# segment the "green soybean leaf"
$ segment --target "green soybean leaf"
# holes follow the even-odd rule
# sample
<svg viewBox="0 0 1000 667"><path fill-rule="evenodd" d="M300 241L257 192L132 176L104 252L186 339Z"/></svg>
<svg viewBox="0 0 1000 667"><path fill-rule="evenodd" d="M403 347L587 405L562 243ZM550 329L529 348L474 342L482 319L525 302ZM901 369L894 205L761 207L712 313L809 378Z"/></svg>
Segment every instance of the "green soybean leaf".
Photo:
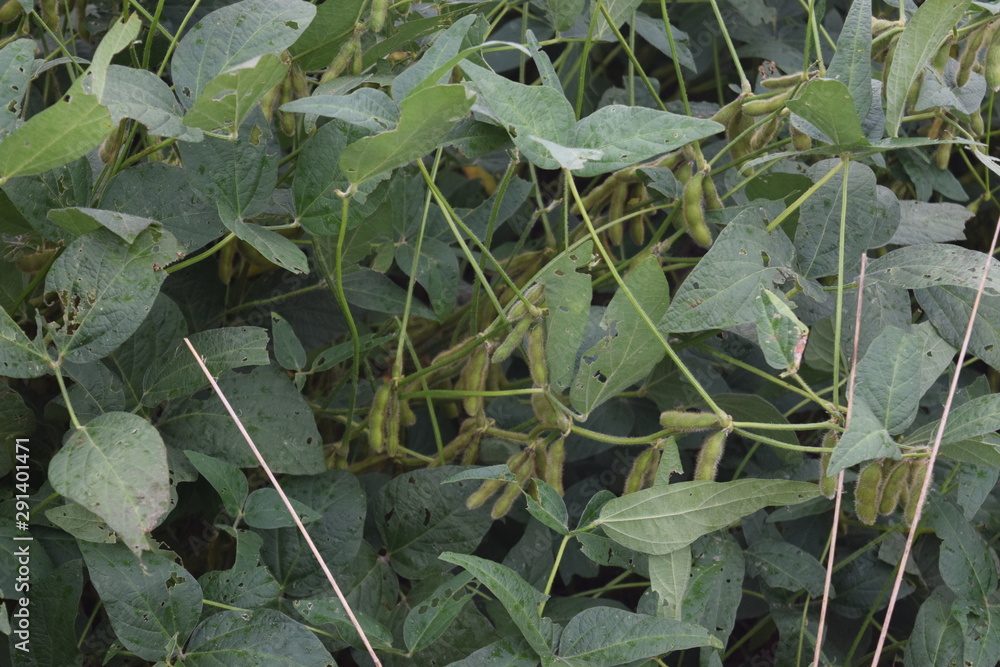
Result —
<svg viewBox="0 0 1000 667"><path fill-rule="evenodd" d="M706 329L727 327L756 321L756 297L762 288L771 289L785 282L790 275L794 249L782 230L766 231L764 221L752 209L740 213L725 227L710 249L679 288L658 327L661 331L678 332L700 331Z"/></svg>
<svg viewBox="0 0 1000 667"><path fill-rule="evenodd" d="M975 300L977 289L957 286L942 286L914 290L918 303L941 336L952 345L960 346L966 332L967 324L972 314L972 305ZM969 351L993 367L1000 367L1000 297L984 295L981 299L976 320L969 343Z"/></svg>
<svg viewBox="0 0 1000 667"><path fill-rule="evenodd" d="M228 371L219 378L219 385L238 414L264 458L275 473L312 474L323 470L322 443L312 412L301 395L283 372L270 366L258 366L249 375ZM259 464L219 399L214 394L206 399L191 398L172 402L158 424L168 444L179 449L192 449L242 468L255 467Z"/></svg>
<svg viewBox="0 0 1000 667"><path fill-rule="evenodd" d="M689 143L722 132L725 127L715 122L642 107L615 105L603 106L576 124L570 146L600 151L600 156L589 160L575 172L581 176L593 176L614 171L671 151Z"/></svg>
<svg viewBox="0 0 1000 667"><path fill-rule="evenodd" d="M740 545L728 531L718 531L699 538L690 547L693 559L680 620L711 629L716 638L725 642L732 632L736 618L736 613L743 595L745 573L744 556Z"/></svg>
<svg viewBox="0 0 1000 667"><path fill-rule="evenodd" d="M31 378L43 376L48 371L49 359L40 332L34 341L28 338L20 328L11 318L4 309L0 308L0 367L4 376L12 378Z"/></svg>
<svg viewBox="0 0 1000 667"><path fill-rule="evenodd" d="M430 596L411 609L407 615L403 628L404 640L409 651L414 653L428 646L445 633L470 600L475 596L475 590L468 587L473 575L467 572L449 578L435 589Z"/></svg>
<svg viewBox="0 0 1000 667"><path fill-rule="evenodd" d="M100 229L77 238L55 262L46 278L46 290L56 292L63 309L62 326L52 335L60 354L73 362L82 363L103 358L131 336L149 312L166 275L162 269L183 255L172 235L156 227L148 227L130 244L106 229Z"/></svg>
<svg viewBox="0 0 1000 667"><path fill-rule="evenodd" d="M941 45L942 41L959 21L970 4L970 0L926 0L908 20L895 49L886 87L887 108L886 113L886 129L890 137L897 137L910 90Z"/></svg>
<svg viewBox="0 0 1000 667"><path fill-rule="evenodd" d="M895 196L878 188L874 172L866 165L854 162L848 165L848 192L844 255L847 259L844 270L853 271L859 266L861 253L869 248L883 246L892 238L899 221L899 211ZM818 189L801 207L794 240L799 259L800 273L809 279L836 274L839 266L841 212L844 183L842 171ZM807 173L815 182L835 167L836 160L826 160L814 165Z"/></svg>
<svg viewBox="0 0 1000 667"><path fill-rule="evenodd" d="M939 585L921 605L914 621L913 629L905 651L905 667L921 667L925 665L937 665L960 664L963 652L963 644L962 629L958 621L950 614L954 595L947 587Z"/></svg>
<svg viewBox="0 0 1000 667"><path fill-rule="evenodd" d="M127 242L132 243L143 230L157 221L150 219L117 212L90 208L73 207L49 210L48 216L55 224L77 235L81 235L102 228L108 229Z"/></svg>
<svg viewBox="0 0 1000 667"><path fill-rule="evenodd" d="M204 200L188 186L187 169L158 162L150 162L137 165L122 171L111 181L101 200L102 209L114 210L127 214L159 221L166 230L172 233L180 244L188 251L197 249L222 235L224 229L220 222L216 204Z"/></svg>
<svg viewBox="0 0 1000 667"><path fill-rule="evenodd" d="M497 480L507 482L511 482L515 481L515 477L506 464L497 464L499 465L473 467L457 472L441 482L443 484L453 483L465 480Z"/></svg>
<svg viewBox="0 0 1000 667"><path fill-rule="evenodd" d="M529 513L545 525L562 535L568 534L568 511L564 500L554 488L541 479L535 479L538 497L537 501L530 494L527 498L527 509Z"/></svg>
<svg viewBox="0 0 1000 667"><path fill-rule="evenodd" d="M103 519L135 554L146 548L146 535L170 509L169 475L164 444L157 430L141 417L125 412L112 412L101 415L73 432L50 462L49 478L55 490Z"/></svg>
<svg viewBox="0 0 1000 667"><path fill-rule="evenodd" d="M390 563L401 576L420 579L445 569L438 557L442 550L454 549L469 553L475 549L492 523L487 508L466 509L465 500L478 485L472 481L460 480L447 485L442 483L460 470L455 467L447 466L437 468L413 471L397 477L384 486L374 500L373 513L377 520L376 524L390 556Z"/></svg>
<svg viewBox="0 0 1000 667"><path fill-rule="evenodd" d="M182 314L175 302L161 292L156 298L149 314L132 336L121 345L105 359L104 363L121 377L124 385L127 399L126 404L131 408L140 405L143 394L143 380L146 373L187 334L187 327Z"/></svg>
<svg viewBox="0 0 1000 667"><path fill-rule="evenodd" d="M87 206L91 205L92 171L87 159L82 158L43 173L14 179L3 185L3 191L17 210L11 213L20 213L28 224L44 238L56 241L69 238L66 233L48 219L48 212L52 209L76 206Z"/></svg>
<svg viewBox="0 0 1000 667"><path fill-rule="evenodd" d="M394 99L398 101L405 99L409 93L415 89L437 70L459 54L468 33L473 24L479 17L475 15L468 15L458 20L445 31L436 36L432 45L423 54L418 62L409 67L397 76L392 83L392 94ZM447 83L447 74L441 80L429 83Z"/></svg>
<svg viewBox="0 0 1000 667"><path fill-rule="evenodd" d="M951 614L952 618L957 618L963 634L963 661L973 665L984 664L992 664L1000 660L1000 600L1000 596L995 592L985 601L958 598L952 603Z"/></svg>
<svg viewBox="0 0 1000 667"><path fill-rule="evenodd" d="M376 312L391 314L403 314L407 298L407 292L386 275L370 269L362 269L349 272L344 277L343 282L346 300L352 305ZM413 300L410 311L411 316L437 321L433 311L422 303Z"/></svg>
<svg viewBox="0 0 1000 667"><path fill-rule="evenodd" d="M855 108L857 119L862 120L868 116L872 101L871 66L872 29L871 24L871 0L859 0L852 2L837 42L837 48L827 70L827 77L842 83L847 87Z"/></svg>
<svg viewBox="0 0 1000 667"><path fill-rule="evenodd" d="M195 578L175 561L172 554L156 551L145 553L141 562L128 553L124 546L117 544L94 544L86 542L79 544L93 584L100 595L118 639L126 648L144 659L152 661L163 659L182 646L197 623L202 609L202 591Z"/></svg>
<svg viewBox="0 0 1000 667"><path fill-rule="evenodd" d="M10 444L16 437L30 435L35 431L36 421L33 411L27 406L19 393L7 387L1 387L0 392L0 444ZM0 465L0 470L4 469Z"/></svg>
<svg viewBox="0 0 1000 667"><path fill-rule="evenodd" d="M29 630L31 638L43 637L44 641L29 641L27 653L15 650L18 634L12 632L10 640L12 659L9 664L27 667L53 667L80 664L81 657L74 625L77 619L77 610L83 587L82 564L80 558L73 558L32 581L30 585Z"/></svg>
<svg viewBox="0 0 1000 667"><path fill-rule="evenodd" d="M185 125L218 134L227 134L234 140L238 135L237 130L251 109L271 90L281 82L288 72L288 66L275 55L268 53L257 59L237 65L221 73L206 83L201 93L183 118Z"/></svg>
<svg viewBox="0 0 1000 667"><path fill-rule="evenodd" d="M413 94L401 102L399 123L395 129L358 140L345 148L340 157L340 165L343 172L355 185L426 155L438 147L451 129L469 110L474 99L464 86L445 85L427 88Z"/></svg>
<svg viewBox="0 0 1000 667"><path fill-rule="evenodd" d="M808 337L808 329L781 298L768 289L763 288L758 298L757 327L758 341L764 353L766 362L773 368L794 373L798 370Z"/></svg>
<svg viewBox="0 0 1000 667"><path fill-rule="evenodd" d="M302 370L306 363L306 352L296 335L290 323L272 310L270 316L275 358L281 366L287 370Z"/></svg>
<svg viewBox="0 0 1000 667"><path fill-rule="evenodd" d="M788 101L786 105L791 111L814 126L824 134L835 147L846 150L852 147L864 147L869 143L862 130L860 121L851 93L846 85L839 81L819 79L808 83L794 99ZM870 86L865 79L865 84L868 88L870 105Z"/></svg>
<svg viewBox="0 0 1000 667"><path fill-rule="evenodd" d="M601 331L604 335L598 343L584 353L570 392L570 398L574 408L586 415L600 405L648 374L650 365L657 363L664 353L660 340L635 308L640 307L652 323L659 322L666 312L669 302L669 288L662 270L655 258L650 257L641 263L626 276L625 283L638 303L636 307L630 302L623 290L619 290L612 299L600 322Z"/></svg>
<svg viewBox="0 0 1000 667"><path fill-rule="evenodd" d="M244 121L235 140L227 140L208 137L200 143L183 143L180 147L189 186L206 201L215 203L224 224L234 224L233 218L244 219L252 218L264 210L271 197L277 183L278 153L277 146L273 145L270 127L259 108L255 108Z"/></svg>
<svg viewBox="0 0 1000 667"><path fill-rule="evenodd" d="M189 336L190 341L213 376L235 368L265 365L270 361L266 350L268 339L267 331L263 328L244 326L201 331ZM151 407L163 401L188 395L210 384L186 344L182 340L171 351L167 351L155 366L151 366L144 379L143 405Z"/></svg>
<svg viewBox="0 0 1000 667"><path fill-rule="evenodd" d="M101 105L97 97L77 91L30 118L27 122L0 142L0 184L6 183L11 178L42 173L70 162L83 156L98 145L114 129L108 109Z"/></svg>
<svg viewBox="0 0 1000 667"><path fill-rule="evenodd" d="M364 646L352 621L337 598L332 597L323 599L296 600L293 604L294 608L311 627L318 627L323 630L332 629L342 638L358 650L364 650ZM365 614L352 609L357 620L370 643L375 649L383 649L391 647L392 635L381 623Z"/></svg>
<svg viewBox="0 0 1000 667"><path fill-rule="evenodd" d="M940 502L934 514L932 524L935 532L940 539L938 566L943 582L961 598L983 602L996 591L998 580L996 560L991 548L962 514L959 508L949 502Z"/></svg>
<svg viewBox="0 0 1000 667"><path fill-rule="evenodd" d="M331 656L313 632L280 612L270 609L258 609L250 611L226 610L209 617L198 626L191 635L186 646L184 664L189 667L244 667L255 663L278 667L328 667L333 664Z"/></svg>
<svg viewBox="0 0 1000 667"><path fill-rule="evenodd" d="M185 450L184 453L202 476L209 482L219 495L227 512L233 517L239 516L248 495L248 482L246 477L240 469L228 463L193 450Z"/></svg>
<svg viewBox="0 0 1000 667"><path fill-rule="evenodd" d="M111 65L108 69L103 93L100 98L101 104L107 107L113 123L117 125L123 118L129 118L143 124L151 135L177 138L183 141L200 141L204 134L198 129L186 126L182 117L183 113L173 93L163 80L151 71L117 65Z"/></svg>
<svg viewBox="0 0 1000 667"><path fill-rule="evenodd" d="M964 241L966 237L964 231L965 225L975 214L964 206L946 202L931 202L908 200L900 200L900 224L890 242L893 245L917 245L927 243L941 243L951 241Z"/></svg>
<svg viewBox="0 0 1000 667"><path fill-rule="evenodd" d="M868 267L868 280L909 289L921 289L949 285L977 289L988 257L983 253L953 245L939 244L923 244L896 249L872 261ZM991 296L1000 296L1000 262L990 258L990 270L988 274L984 294Z"/></svg>
<svg viewBox="0 0 1000 667"><path fill-rule="evenodd" d="M133 12L126 20L123 16L119 21L114 21L94 52L90 66L84 77L75 81L71 90L82 86L88 94L92 94L98 98L102 97L105 87L107 72L113 56L131 45L141 30L142 22L138 15Z"/></svg>
<svg viewBox="0 0 1000 667"><path fill-rule="evenodd" d="M232 214L233 213L224 202L220 202L220 216L225 226L239 239L250 245L267 260L276 265L281 267L294 274L309 274L309 264L306 255L294 242L278 233L255 224L245 222Z"/></svg>
<svg viewBox="0 0 1000 667"><path fill-rule="evenodd" d="M341 45L353 32L356 21L361 17L361 12L366 6L366 0L344 0L335 4L322 3L316 7L315 17L289 48L304 70L317 70L328 66L336 55Z"/></svg>
<svg viewBox="0 0 1000 667"><path fill-rule="evenodd" d="M224 7L209 14L192 26L179 43L171 62L171 71L175 88L183 104L189 108L199 97L210 81L233 67L268 54L278 54L293 44L303 32L316 14L316 7L302 0L245 0Z"/></svg>
<svg viewBox="0 0 1000 667"><path fill-rule="evenodd" d="M814 484L782 480L742 479L724 483L701 481L679 483L664 487L653 487L612 500L603 507L598 523L611 538L627 547L653 555L666 554L690 544L703 535L730 525L742 517L768 506L797 504L818 496L818 487Z"/></svg>
<svg viewBox="0 0 1000 667"><path fill-rule="evenodd" d="M281 106L282 111L309 114L336 119L372 132L379 132L396 127L400 116L400 107L384 92L371 88L361 88L347 95L338 95L316 94L310 97L291 101Z"/></svg>
<svg viewBox="0 0 1000 667"><path fill-rule="evenodd" d="M464 659L451 663L450 667L477 667L485 665L492 667L535 667L539 664L538 657L524 639L515 635L494 642L477 650Z"/></svg>
<svg viewBox="0 0 1000 667"><path fill-rule="evenodd" d="M867 399L858 397L852 406L852 415L850 424L838 442L830 459L827 470L827 475L833 475L844 469L860 463L878 458L890 458L898 461L901 457L900 449L885 428L882 416L876 411L878 407L870 405Z"/></svg>
<svg viewBox="0 0 1000 667"><path fill-rule="evenodd" d="M350 565L363 557L365 546L362 539L366 513L365 495L356 477L344 471L327 471L319 474L283 480L282 486L288 496L323 515L308 526L309 533L328 566L335 569L350 567L352 576L357 571ZM297 597L325 596L330 594L329 582L297 528L279 528L270 530L257 530L263 539L261 559L281 585L285 594ZM357 561L364 570L355 576L359 582L369 575L380 580L385 578L385 570L378 569L376 556L369 560ZM338 583L348 592L350 583L338 577ZM356 588L363 584L353 583ZM378 607L379 601L372 605Z"/></svg>
<svg viewBox="0 0 1000 667"><path fill-rule="evenodd" d="M690 546L685 546L666 554L649 556L648 563L651 590L658 594L660 603L664 608L664 614L668 617L679 621L682 617L683 603L690 578L691 571L692 557Z"/></svg>
<svg viewBox="0 0 1000 667"><path fill-rule="evenodd" d="M251 493L247 499L244 509L244 519L248 525L254 528L267 529L297 527L276 490L272 488L262 488ZM309 524L323 517L321 513L294 499L288 498L303 524Z"/></svg>
<svg viewBox="0 0 1000 667"><path fill-rule="evenodd" d="M542 139L560 146L571 146L575 122L574 110L563 93L549 86L529 86L516 83L464 60L460 66L473 83L478 94L476 109L482 107L482 111L503 128L514 133L513 141L526 157L538 167L552 169L560 167L549 149L537 140Z"/></svg>
<svg viewBox="0 0 1000 667"><path fill-rule="evenodd" d="M538 279L538 283L544 287L545 302L548 312L546 319L546 360L548 367L550 384L559 391L570 387L577 365L577 354L586 329L592 297L591 280L589 275L580 271L590 260L592 243L588 241L574 251L558 257L547 265Z"/></svg>
<svg viewBox="0 0 1000 667"><path fill-rule="evenodd" d="M95 514L80 505L73 503L69 503L60 507L54 508L46 511L45 516L54 524L71 535L78 540L89 542L110 544L116 542L117 538L113 530L108 527L107 523Z"/></svg>
<svg viewBox="0 0 1000 667"><path fill-rule="evenodd" d="M475 556L446 552L439 555L442 560L464 568L489 589L506 610L526 641L537 654L544 658L552 655L559 630L552 620L538 615L539 606L549 598L529 584L508 567Z"/></svg>
<svg viewBox="0 0 1000 667"><path fill-rule="evenodd" d="M895 327L886 327L870 345L865 355L857 365L855 385L855 396L865 401L879 419L883 428L891 434L898 434L911 424L916 415L920 399L929 386L922 381L921 372L925 359L922 337L915 333L908 333ZM951 361L949 357L944 359L945 363Z"/></svg>
<svg viewBox="0 0 1000 667"><path fill-rule="evenodd" d="M814 597L822 596L825 579L825 570L815 556L788 542L776 539L764 539L755 543L745 554L748 574L760 577L768 586L785 589L792 592L804 590Z"/></svg>
<svg viewBox="0 0 1000 667"><path fill-rule="evenodd" d="M23 110L23 101L28 91L34 54L37 44L33 39L17 39L0 49L0 137L8 134L16 128Z"/></svg>
<svg viewBox="0 0 1000 667"><path fill-rule="evenodd" d="M121 411L125 411L127 402L125 388L119 376L99 361L83 364L63 363L63 371L75 380L75 385L70 388L67 395L68 402L73 406L79 420L85 422L103 413Z"/></svg>
<svg viewBox="0 0 1000 667"><path fill-rule="evenodd" d="M611 607L595 607L583 611L572 618L566 626L560 638L558 657L570 660L580 660L592 665L620 665L657 656L665 653L704 646L723 648L724 644L712 635L703 627L671 619L656 618Z"/></svg>

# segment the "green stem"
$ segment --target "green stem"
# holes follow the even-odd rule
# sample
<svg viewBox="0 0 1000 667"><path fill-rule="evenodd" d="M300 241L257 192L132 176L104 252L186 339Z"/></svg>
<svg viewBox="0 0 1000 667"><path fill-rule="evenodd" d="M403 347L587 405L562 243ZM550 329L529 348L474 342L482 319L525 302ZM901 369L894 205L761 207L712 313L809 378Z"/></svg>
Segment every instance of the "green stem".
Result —
<svg viewBox="0 0 1000 667"><path fill-rule="evenodd" d="M771 231L777 227L794 212L798 210L802 204L844 167L847 162L846 157L811 186L780 214L767 226L767 231ZM846 184L846 175L845 177L845 186Z"/></svg>
<svg viewBox="0 0 1000 667"><path fill-rule="evenodd" d="M846 156L839 164L844 167L839 236L838 264L836 300L834 328L833 367L832 385L833 385L832 401L835 406L839 403L839 378L841 354L841 333L844 290L845 251L846 239L848 188L849 160ZM859 291L858 296L859 300L863 299L863 294Z"/></svg>
<svg viewBox="0 0 1000 667"><path fill-rule="evenodd" d="M211 256L220 250L229 243L233 241L237 236L233 233L228 233L222 240L203 252L172 265L166 268L165 272L169 275L203 260Z"/></svg>
<svg viewBox="0 0 1000 667"><path fill-rule="evenodd" d="M562 540L559 547L544 590L546 597L539 605L538 610L538 617L542 617L546 601L551 592L558 569L565 551L566 546L571 538L569 535L565 535Z"/></svg>
<svg viewBox="0 0 1000 667"><path fill-rule="evenodd" d="M82 426L77 417L73 408L64 379L62 374L60 362L51 362L50 365L55 375L57 382L66 405L70 420L75 429L81 430Z"/></svg>
<svg viewBox="0 0 1000 667"><path fill-rule="evenodd" d="M669 21L669 17L665 0L660 0L659 4L664 25L664 29L668 39L679 93L684 109L684 115L691 116L691 112L685 83L678 57L675 41Z"/></svg>

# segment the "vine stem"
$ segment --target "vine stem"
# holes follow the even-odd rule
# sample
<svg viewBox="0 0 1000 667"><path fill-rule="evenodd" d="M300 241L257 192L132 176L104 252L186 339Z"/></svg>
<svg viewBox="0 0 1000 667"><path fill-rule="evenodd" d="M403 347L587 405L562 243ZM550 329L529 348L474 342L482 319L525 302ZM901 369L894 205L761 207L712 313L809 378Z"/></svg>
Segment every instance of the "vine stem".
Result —
<svg viewBox="0 0 1000 667"><path fill-rule="evenodd" d="M353 611L321 555L314 542L278 481L236 413L197 351L188 338L184 337L184 341L199 366L244 438L278 494L321 568L362 641L376 667L381 667L381 663Z"/></svg>
<svg viewBox="0 0 1000 667"><path fill-rule="evenodd" d="M929 458L928 467L920 492L915 514L908 533L903 552L882 626L872 665L877 667L885 642L904 573L923 511L924 506L933 478L934 468L957 389L961 371L968 348L977 314L988 277L990 265L1000 234L1000 218L998 218L985 264L973 304L950 386Z"/></svg>
<svg viewBox="0 0 1000 667"><path fill-rule="evenodd" d="M618 285L637 313L657 339L680 372L690 383L712 412L716 414L723 423L731 421L730 417L717 405L710 395L684 364L638 302L630 289L625 283L615 266L607 251L597 235L571 174L566 170L567 176L566 181L579 208L580 214L598 251Z"/></svg>

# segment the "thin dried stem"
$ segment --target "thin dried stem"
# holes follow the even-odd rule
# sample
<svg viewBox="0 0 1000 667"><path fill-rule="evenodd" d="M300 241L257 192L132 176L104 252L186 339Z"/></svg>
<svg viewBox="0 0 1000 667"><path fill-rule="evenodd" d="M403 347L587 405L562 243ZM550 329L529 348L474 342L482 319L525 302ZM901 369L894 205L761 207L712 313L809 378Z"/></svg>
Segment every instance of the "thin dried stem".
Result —
<svg viewBox="0 0 1000 667"><path fill-rule="evenodd" d="M837 534L842 501L844 470L841 470L838 475L831 535L826 568L824 589L817 631L817 636L814 654L813 667L820 667L820 661L822 650L824 626L832 584L832 577L835 561L835 551ZM862 252L860 273L858 281L858 293L850 373L848 387L848 406L846 418L846 424L850 423L852 409L860 333L862 309L867 261L867 254Z"/></svg>
<svg viewBox="0 0 1000 667"><path fill-rule="evenodd" d="M954 373L931 451L927 470L920 493L915 514L909 530L889 601L873 660L872 667L877 667L885 642L905 569L920 521L929 490L933 480L934 468L958 384L978 310L986 284L993 255L995 251L1000 233L1000 219L998 219L978 289L975 296L966 330L958 356Z"/></svg>
<svg viewBox="0 0 1000 667"><path fill-rule="evenodd" d="M284 504L321 568L355 628L376 667L381 667L381 663L346 599L293 506L231 405L197 351L188 339L184 338L185 343L246 441Z"/></svg>

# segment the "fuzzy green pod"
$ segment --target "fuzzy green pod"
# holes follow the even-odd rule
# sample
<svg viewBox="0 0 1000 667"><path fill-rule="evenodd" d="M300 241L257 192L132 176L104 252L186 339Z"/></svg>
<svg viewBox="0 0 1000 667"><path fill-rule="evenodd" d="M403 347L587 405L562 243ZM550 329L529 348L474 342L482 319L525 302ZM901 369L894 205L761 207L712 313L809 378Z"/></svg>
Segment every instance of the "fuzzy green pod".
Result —
<svg viewBox="0 0 1000 667"><path fill-rule="evenodd" d="M883 482L878 510L879 515L889 515L895 510L909 481L910 467L908 461L904 460L896 463L891 467Z"/></svg>
<svg viewBox="0 0 1000 667"><path fill-rule="evenodd" d="M830 430L824 436L821 446L828 450L821 455L820 460L820 491L822 495L828 498L833 498L837 493L838 475L831 476L827 474L828 465L834 448L839 440L839 436L838 432L834 430Z"/></svg>
<svg viewBox="0 0 1000 667"><path fill-rule="evenodd" d="M686 433L719 428L722 426L717 416L712 413L670 410L662 412L660 416L660 422L663 428L679 433Z"/></svg>
<svg viewBox="0 0 1000 667"><path fill-rule="evenodd" d="M707 210L719 210L725 207L720 197L710 174L706 174L703 180L704 203Z"/></svg>
<svg viewBox="0 0 1000 667"><path fill-rule="evenodd" d="M793 146L796 151L806 151L811 149L812 145L812 140L809 135L793 127L792 127L790 131Z"/></svg>
<svg viewBox="0 0 1000 667"><path fill-rule="evenodd" d="M709 119L720 124L726 125L740 109L742 104L742 100L738 98L722 107Z"/></svg>
<svg viewBox="0 0 1000 667"><path fill-rule="evenodd" d="M321 84L340 76L348 66L352 63L356 51L360 50L360 41L352 37L342 45L334 59L327 68L320 80Z"/></svg>
<svg viewBox="0 0 1000 667"><path fill-rule="evenodd" d="M518 458L516 465L508 461L508 466L515 475L515 482L509 483L495 502L491 510L491 516L494 520L504 517L510 510L514 502L519 496L523 487L532 476L535 470L535 454L533 450L527 449L515 455L510 459Z"/></svg>
<svg viewBox="0 0 1000 667"><path fill-rule="evenodd" d="M783 108L793 91L789 90L780 94L766 97L756 98L751 98L744 102L742 106L742 112L747 116L756 117L763 116L778 111Z"/></svg>
<svg viewBox="0 0 1000 667"><path fill-rule="evenodd" d="M882 475L882 466L880 462L874 462L862 469L858 475L855 492L855 510L859 520L867 525L874 525L879 505L879 493L881 489Z"/></svg>
<svg viewBox="0 0 1000 667"><path fill-rule="evenodd" d="M563 480L563 468L565 463L566 453L565 438L561 437L550 444L545 454L547 461L545 467L545 473L544 480L561 495L564 495Z"/></svg>
<svg viewBox="0 0 1000 667"><path fill-rule="evenodd" d="M769 77L760 81L760 85L765 88L771 90L783 90L794 86L803 80L803 71L791 74L775 77Z"/></svg>
<svg viewBox="0 0 1000 667"><path fill-rule="evenodd" d="M682 216L689 236L695 243L704 248L710 247L712 243L711 233L705 220L704 199L704 183L705 173L699 170L691 176L684 188L682 195Z"/></svg>
<svg viewBox="0 0 1000 667"><path fill-rule="evenodd" d="M959 59L959 68L956 78L956 82L959 87L965 86L968 82L972 72L973 66L978 61L978 54L983 43L988 27L984 26L974 31L966 38L964 47Z"/></svg>
<svg viewBox="0 0 1000 667"><path fill-rule="evenodd" d="M631 469L626 479L623 490L623 495L633 493L649 486L655 473L654 464L658 463L659 457L659 450L654 447L650 447L639 454L634 461ZM653 475L649 474L652 470Z"/></svg>
<svg viewBox="0 0 1000 667"><path fill-rule="evenodd" d="M12 22L22 15L23 11L23 8L19 0L9 0L2 6L0 6L0 23L4 23L4 24Z"/></svg>
<svg viewBox="0 0 1000 667"><path fill-rule="evenodd" d="M984 73L987 84L994 92L1000 92L1000 30L995 30L986 52Z"/></svg>
<svg viewBox="0 0 1000 667"><path fill-rule="evenodd" d="M511 332L504 340L494 351L492 357L493 364L501 363L507 359L521 342L532 324L532 318L524 318L519 321Z"/></svg>
<svg viewBox="0 0 1000 667"><path fill-rule="evenodd" d="M696 463L693 477L694 481L715 481L719 463L724 453L728 430L719 430L708 435L703 442Z"/></svg>
<svg viewBox="0 0 1000 667"><path fill-rule="evenodd" d="M535 385L539 387L545 387L548 383L546 356L546 332L544 324L540 323L529 330L527 337L527 359L531 376Z"/></svg>
<svg viewBox="0 0 1000 667"><path fill-rule="evenodd" d="M484 480L480 487L469 496L466 501L466 505L467 509L475 509L481 506L501 488L505 485L505 482L498 480Z"/></svg>
<svg viewBox="0 0 1000 667"><path fill-rule="evenodd" d="M389 6L388 0L372 0L372 4L369 25L370 30L376 33L381 32L385 25L388 14Z"/></svg>
<svg viewBox="0 0 1000 667"><path fill-rule="evenodd" d="M470 355L466 364L463 368L456 383L455 389L461 391L470 391L479 392L484 390L489 370L489 352L488 347L484 344L476 347ZM463 398L463 407L468 415L473 416L483 410L484 404L484 396L470 395Z"/></svg>
<svg viewBox="0 0 1000 667"><path fill-rule="evenodd" d="M385 452L386 446L385 429L389 403L392 395L391 386L387 381L375 393L372 403L369 416L369 442L373 450L377 453Z"/></svg>

